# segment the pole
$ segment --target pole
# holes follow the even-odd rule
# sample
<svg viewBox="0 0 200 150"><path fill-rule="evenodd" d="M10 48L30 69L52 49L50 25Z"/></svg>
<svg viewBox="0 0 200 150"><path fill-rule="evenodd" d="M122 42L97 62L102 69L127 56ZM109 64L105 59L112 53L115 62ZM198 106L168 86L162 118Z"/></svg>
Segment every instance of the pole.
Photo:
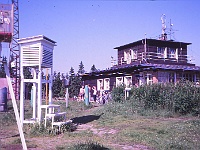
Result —
<svg viewBox="0 0 200 150"><path fill-rule="evenodd" d="M48 105L48 81L47 83L48 79L48 69L46 69L46 105Z"/></svg>
<svg viewBox="0 0 200 150"><path fill-rule="evenodd" d="M85 85L85 98L84 96L85 105L87 105L88 107L89 103L89 90L88 85Z"/></svg>
<svg viewBox="0 0 200 150"><path fill-rule="evenodd" d="M66 88L66 89L65 99L66 101L66 109L68 106L69 95L68 88Z"/></svg>
<svg viewBox="0 0 200 150"><path fill-rule="evenodd" d="M14 110L15 115L17 122L18 128L20 135L21 140L23 148L23 150L27 150L27 148L24 135L23 132L22 125L21 127L21 122L19 116L19 114L17 106L15 97L14 92L11 81L10 76L9 69L8 71L7 63L4 63L4 67L5 71L8 84L9 88L9 90L11 97Z"/></svg>

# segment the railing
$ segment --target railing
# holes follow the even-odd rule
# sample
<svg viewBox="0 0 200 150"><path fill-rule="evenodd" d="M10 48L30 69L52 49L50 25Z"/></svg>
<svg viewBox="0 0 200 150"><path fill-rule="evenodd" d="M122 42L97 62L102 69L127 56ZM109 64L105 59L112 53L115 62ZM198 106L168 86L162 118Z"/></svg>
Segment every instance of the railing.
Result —
<svg viewBox="0 0 200 150"><path fill-rule="evenodd" d="M159 53L153 52L141 52L143 53L138 53L137 58L138 59L132 59L132 62L137 61L142 61L146 60L155 61L164 61L164 62L166 61L171 62L188 63L194 63L194 58L188 55L178 55L178 57L174 54L167 54L167 55Z"/></svg>

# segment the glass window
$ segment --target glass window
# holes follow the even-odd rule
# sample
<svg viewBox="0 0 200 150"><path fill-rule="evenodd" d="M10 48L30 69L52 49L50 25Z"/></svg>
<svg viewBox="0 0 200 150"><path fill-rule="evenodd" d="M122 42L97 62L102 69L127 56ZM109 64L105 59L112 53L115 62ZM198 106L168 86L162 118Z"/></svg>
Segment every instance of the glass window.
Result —
<svg viewBox="0 0 200 150"><path fill-rule="evenodd" d="M169 73L169 82L174 83L175 82L174 78L175 74L173 73Z"/></svg>
<svg viewBox="0 0 200 150"><path fill-rule="evenodd" d="M131 87L132 85L132 76L125 76L124 79L124 83L126 87Z"/></svg>
<svg viewBox="0 0 200 150"><path fill-rule="evenodd" d="M104 79L104 90L110 90L110 80L111 79L108 78Z"/></svg>
<svg viewBox="0 0 200 150"><path fill-rule="evenodd" d="M147 74L145 77L146 82L148 85L152 85L153 83L153 78L152 74Z"/></svg>
<svg viewBox="0 0 200 150"><path fill-rule="evenodd" d="M137 58L137 50L135 49L132 50L131 48L131 59L136 60Z"/></svg>
<svg viewBox="0 0 200 150"><path fill-rule="evenodd" d="M194 82L194 78L193 74L184 73L183 75L183 79L186 80L193 82Z"/></svg>
<svg viewBox="0 0 200 150"><path fill-rule="evenodd" d="M157 54L158 58L167 58L167 48L165 47L157 47Z"/></svg>
<svg viewBox="0 0 200 150"><path fill-rule="evenodd" d="M131 50L125 50L124 53L124 61L128 62L126 63L129 64L131 63Z"/></svg>
<svg viewBox="0 0 200 150"><path fill-rule="evenodd" d="M158 82L160 83L164 83L168 82L168 73L166 72L158 72Z"/></svg>
<svg viewBox="0 0 200 150"><path fill-rule="evenodd" d="M123 77L116 77L116 86L121 86L123 83Z"/></svg>
<svg viewBox="0 0 200 150"><path fill-rule="evenodd" d="M103 87L103 79L98 79L97 82L97 89L98 91L102 88L100 87Z"/></svg>
<svg viewBox="0 0 200 150"><path fill-rule="evenodd" d="M173 48L169 48L169 52L168 56L169 58L173 58L178 59L177 56L177 49Z"/></svg>

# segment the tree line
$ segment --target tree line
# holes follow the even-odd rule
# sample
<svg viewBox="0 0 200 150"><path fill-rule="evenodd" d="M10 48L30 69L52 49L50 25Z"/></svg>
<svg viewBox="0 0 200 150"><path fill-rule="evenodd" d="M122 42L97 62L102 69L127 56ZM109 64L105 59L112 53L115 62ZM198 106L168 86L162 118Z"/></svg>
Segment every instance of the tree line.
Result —
<svg viewBox="0 0 200 150"><path fill-rule="evenodd" d="M66 73L66 74L54 71L53 78L53 83L52 90L53 96L54 98L59 97L65 97L66 89L66 82L67 80L69 84L67 87L68 87L69 95L70 98L77 97L78 97L79 93L79 89L80 89L82 85L82 81L81 76L87 71L85 71L83 62L81 61L79 65L79 68L76 74L73 67L70 68L69 73L70 74ZM31 97L31 95L32 83L25 83L25 99L30 99ZM31 72L31 68L29 67L24 67L24 77L25 79L29 79L33 78ZM3 64L2 62L0 65L0 78L6 78L6 76ZM42 84L42 88L43 98L45 97L46 89L46 85L44 84ZM90 70L90 72L94 72L97 71L97 70L94 64L93 64ZM43 71L42 76L42 78L45 79L46 77ZM4 57L2 58L6 60L6 58ZM49 75L47 75L47 78L49 78Z"/></svg>
<svg viewBox="0 0 200 150"><path fill-rule="evenodd" d="M58 73L54 72L53 87L53 96L56 97L65 97L66 87L66 80L67 80L69 84L68 86L69 96L70 98L77 97L78 97L79 93L79 89L80 89L82 85L82 81L81 76L87 71L85 71L83 62L81 61L79 65L79 68L77 73L76 74L73 67L70 68L69 74L64 75L62 72L62 75L59 71ZM94 72L97 71L97 70L94 64L93 64L90 70L90 72Z"/></svg>

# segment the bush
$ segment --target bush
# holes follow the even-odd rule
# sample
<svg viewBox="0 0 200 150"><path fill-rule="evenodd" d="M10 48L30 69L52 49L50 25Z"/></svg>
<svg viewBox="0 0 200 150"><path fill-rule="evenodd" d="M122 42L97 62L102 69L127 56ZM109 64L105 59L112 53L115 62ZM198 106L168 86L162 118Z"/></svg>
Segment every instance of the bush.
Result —
<svg viewBox="0 0 200 150"><path fill-rule="evenodd" d="M144 116L151 116L160 117L158 116L166 117L170 117L176 114L186 115L187 114L195 115L199 115L200 111L200 87L195 86L192 82L185 81L181 81L175 85L171 83L162 84L144 85L137 88L133 87L130 92L130 97L125 100L124 95L124 86L113 88L112 93L112 97L113 101L104 107L103 113L104 113L108 116L121 115L125 117L130 117L134 115L134 114L138 114Z"/></svg>
<svg viewBox="0 0 200 150"><path fill-rule="evenodd" d="M109 149L103 146L98 143L90 141L85 143L80 143L73 146L74 147L69 148L69 150L109 150Z"/></svg>
<svg viewBox="0 0 200 150"><path fill-rule="evenodd" d="M0 119L3 124L0 125L1 127L1 125L6 126L14 124L16 124L16 120L15 115L12 111L12 113L10 112L4 112L0 115Z"/></svg>
<svg viewBox="0 0 200 150"><path fill-rule="evenodd" d="M175 111L180 113L182 114L186 114L191 113L196 114L200 113L198 111L200 104L200 88L195 86L194 85L193 83L189 82L181 82L176 85L176 92L174 94L175 99L174 106Z"/></svg>
<svg viewBox="0 0 200 150"><path fill-rule="evenodd" d="M124 88L125 88L122 84L121 86L115 87L112 89L112 93L111 97L112 95L112 100L114 100L116 102L122 102L125 98Z"/></svg>

